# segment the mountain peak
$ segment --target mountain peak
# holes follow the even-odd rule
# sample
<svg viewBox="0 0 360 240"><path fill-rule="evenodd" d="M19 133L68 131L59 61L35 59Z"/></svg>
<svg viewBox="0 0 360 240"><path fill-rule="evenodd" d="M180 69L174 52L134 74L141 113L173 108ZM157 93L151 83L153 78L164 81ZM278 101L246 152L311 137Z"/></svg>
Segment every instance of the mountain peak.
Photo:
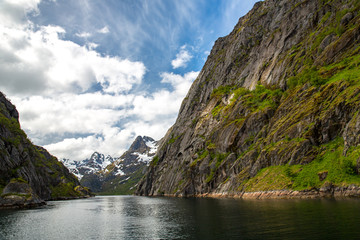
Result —
<svg viewBox="0 0 360 240"><path fill-rule="evenodd" d="M150 142L155 142L155 140L150 137L146 136L138 136L134 141L130 147L128 151L129 152L138 152L143 153L149 150L149 146L146 144Z"/></svg>

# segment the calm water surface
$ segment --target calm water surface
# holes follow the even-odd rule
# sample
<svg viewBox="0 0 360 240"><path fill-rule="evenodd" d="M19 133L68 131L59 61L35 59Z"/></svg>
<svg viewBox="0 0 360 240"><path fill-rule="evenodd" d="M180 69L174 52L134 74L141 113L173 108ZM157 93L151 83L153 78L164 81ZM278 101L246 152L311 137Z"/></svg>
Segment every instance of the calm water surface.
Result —
<svg viewBox="0 0 360 240"><path fill-rule="evenodd" d="M49 202L47 206L35 209L23 210L0 211L0 239L114 239L360 239L360 200L253 200L156 198L129 196L99 196L94 198L68 201Z"/></svg>

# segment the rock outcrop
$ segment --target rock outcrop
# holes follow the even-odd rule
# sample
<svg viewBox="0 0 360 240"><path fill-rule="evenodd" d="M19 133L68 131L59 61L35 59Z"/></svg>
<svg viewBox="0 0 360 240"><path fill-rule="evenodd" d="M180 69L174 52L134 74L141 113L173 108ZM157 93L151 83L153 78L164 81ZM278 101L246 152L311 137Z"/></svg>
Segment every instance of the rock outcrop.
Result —
<svg viewBox="0 0 360 240"><path fill-rule="evenodd" d="M0 208L25 208L38 206L46 204L45 203L45 201L40 198L33 190L27 182L17 179L13 179L10 183L9 182L3 190L2 193L0 200Z"/></svg>
<svg viewBox="0 0 360 240"><path fill-rule="evenodd" d="M44 200L54 200L62 198L70 198L85 197L83 193L75 190L74 188L79 185L78 180L55 157L51 155L43 148L32 144L20 127L19 119L19 115L14 105L11 104L1 92L0 94L0 195L0 208L19 207L26 207L44 204Z"/></svg>
<svg viewBox="0 0 360 240"><path fill-rule="evenodd" d="M308 191L312 189L319 191L330 183L336 189L343 189L349 186L360 186L359 167L359 143L360 75L359 71L360 59L360 2L353 0L332 0L328 1L316 0L268 0L254 4L254 8L238 22L233 31L227 36L217 40L202 70L192 86L183 102L176 122L160 142L158 150L145 177L140 182L135 194L144 195L164 195L187 196L216 195L238 196L244 193L270 191Z"/></svg>

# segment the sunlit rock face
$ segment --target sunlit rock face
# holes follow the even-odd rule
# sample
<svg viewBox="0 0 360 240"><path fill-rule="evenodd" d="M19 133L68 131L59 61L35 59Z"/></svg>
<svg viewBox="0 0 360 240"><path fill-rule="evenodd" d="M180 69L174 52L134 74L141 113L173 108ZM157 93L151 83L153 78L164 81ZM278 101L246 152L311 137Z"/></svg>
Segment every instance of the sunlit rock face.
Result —
<svg viewBox="0 0 360 240"><path fill-rule="evenodd" d="M319 190L327 184L331 184L336 187L352 183L359 187L360 181L357 176L359 165L357 160L359 123L358 110L360 106L359 85L359 45L360 37L359 2L352 0L331 1L267 0L255 4L254 8L241 19L230 34L217 40L203 68L183 101L177 120L160 142L158 150L144 178L140 181L136 193L140 195L174 195L178 196L217 195L238 195L243 192L248 192L289 189L304 190L311 188ZM330 172L324 178L324 171ZM324 161L322 165L317 161Z"/></svg>

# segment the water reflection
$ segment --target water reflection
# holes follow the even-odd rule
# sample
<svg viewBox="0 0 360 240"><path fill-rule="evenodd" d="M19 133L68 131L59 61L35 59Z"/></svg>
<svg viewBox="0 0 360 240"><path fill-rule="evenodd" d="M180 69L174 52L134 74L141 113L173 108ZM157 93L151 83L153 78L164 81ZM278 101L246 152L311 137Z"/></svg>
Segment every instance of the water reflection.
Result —
<svg viewBox="0 0 360 240"><path fill-rule="evenodd" d="M80 200L51 202L46 206L37 209L10 211L0 211L0 239L358 239L360 218L359 214L360 206L360 200L265 200L203 199L155 198L128 196L108 196Z"/></svg>

